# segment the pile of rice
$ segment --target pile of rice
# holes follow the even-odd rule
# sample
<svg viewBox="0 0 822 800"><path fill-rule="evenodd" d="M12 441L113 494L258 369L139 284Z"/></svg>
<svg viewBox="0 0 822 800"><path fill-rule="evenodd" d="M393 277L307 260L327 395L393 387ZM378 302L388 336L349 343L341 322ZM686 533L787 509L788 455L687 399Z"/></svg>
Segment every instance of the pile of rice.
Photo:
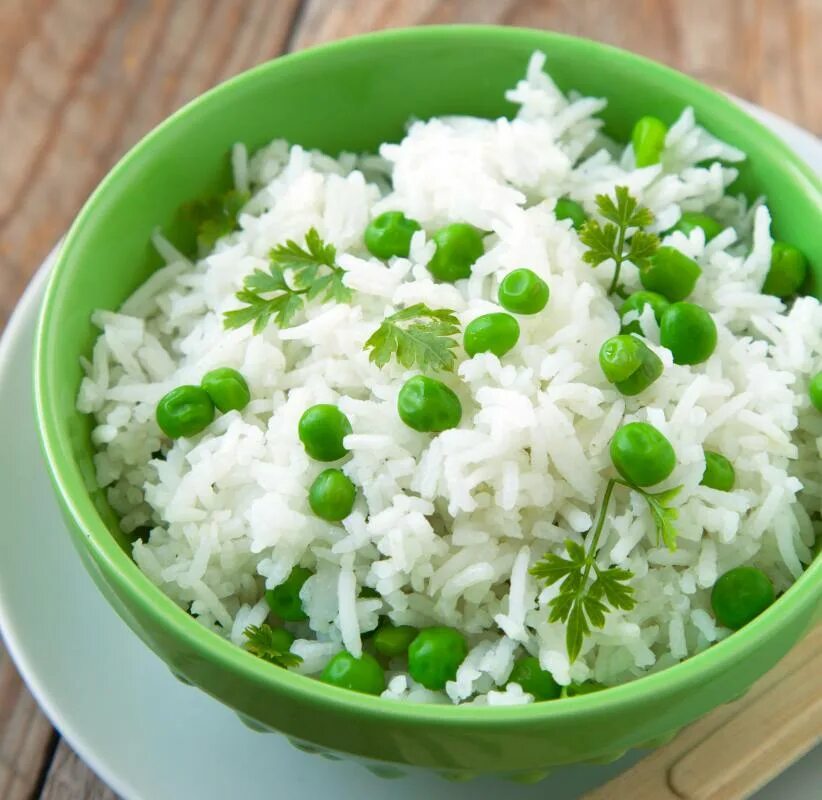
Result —
<svg viewBox="0 0 822 800"><path fill-rule="evenodd" d="M519 704L533 699L506 681L515 658L529 651L560 684L591 679L612 685L672 665L729 634L710 614L710 589L719 575L738 564L757 565L784 591L810 561L821 504L822 417L808 404L807 379L822 366L822 306L810 297L787 304L760 291L771 257L768 206L724 195L744 154L705 132L688 109L669 130L661 165L635 169L632 151L603 137L597 116L606 100L563 95L543 71L544 55L537 53L508 99L520 106L516 119L439 118L411 124L402 142L382 145L378 157L328 156L277 140L249 158L242 144L232 152L236 186L254 195L239 218L240 230L222 239L211 254L193 264L158 235L155 244L168 262L115 313L100 310L93 319L101 331L79 393L78 408L95 416L96 473L127 533L147 525L151 535L134 543L133 558L150 579L207 627L241 645L245 626L264 622L269 612L262 592L283 582L297 563L315 571L300 593L309 621L294 628L301 672L314 675L343 647L358 656L362 638L385 615L397 624L454 626L467 634L471 652L444 693L427 691L402 671L390 671L385 697L432 702ZM602 342L619 331L620 321L606 289L613 270L583 263L583 247L569 221L556 221L555 199L568 195L594 213L594 197L623 184L657 215L653 231L667 230L685 210L707 211L730 226L707 245L701 229L663 239L697 261L704 272L691 299L709 309L718 327L718 346L709 361L695 367L674 365L649 307L640 318L643 332L665 367L662 377L636 398L626 398L604 379L596 358ZM559 589L541 587L527 570L547 551L561 552L564 539L583 542L612 469L607 446L618 425L634 420L650 421L673 443L679 464L661 488L680 485L677 551L658 546L647 506L634 492L615 491L598 560L632 570L637 608L608 614L605 627L586 638L580 658L569 665L563 624L549 623L547 605ZM458 370L441 378L458 393L464 409L461 427L433 436L412 431L397 417L396 396L410 373L393 363L379 370L362 347L384 316L413 302L454 309L462 324L495 309L496 288L506 272L526 265L549 283L552 297L544 313L520 318L520 343L501 359L487 352L469 359L461 350ZM222 313L238 306L234 294L254 268L266 269L268 250L290 238L300 241L312 225L337 248L353 304L310 304L291 328L224 330ZM296 434L302 411L316 403L337 403L353 424L342 469L360 489L353 513L339 525L320 520L308 508L307 489L325 465L308 458ZM202 435L168 443L155 423L155 405L166 392L223 365L243 373L254 398L244 411L219 415ZM452 285L435 283L425 266L434 252L431 231L456 220L493 232L470 278ZM363 232L370 219L385 210L401 210L422 224L407 259L375 260L363 249ZM737 488L729 494L701 486L705 448L720 451L736 466ZM623 269L627 289L641 289L635 268ZM380 597L359 598L362 586L375 588Z"/></svg>

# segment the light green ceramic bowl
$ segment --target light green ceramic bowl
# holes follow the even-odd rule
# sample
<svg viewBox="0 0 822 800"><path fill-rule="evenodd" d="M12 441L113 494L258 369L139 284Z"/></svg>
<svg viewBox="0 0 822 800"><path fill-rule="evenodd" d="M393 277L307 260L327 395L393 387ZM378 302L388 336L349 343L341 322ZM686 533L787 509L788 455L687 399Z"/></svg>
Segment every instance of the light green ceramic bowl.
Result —
<svg viewBox="0 0 822 800"><path fill-rule="evenodd" d="M821 182L780 141L722 96L680 74L636 56L588 41L532 30L486 27L440 27L393 31L344 41L279 59L244 74L197 99L150 134L114 168L87 203L68 234L49 285L36 340L36 412L46 458L77 549L92 578L117 612L175 673L231 707L257 728L281 730L306 747L352 755L389 773L394 765L422 765L455 777L491 772L532 780L559 764L612 759L627 749L664 738L711 709L739 695L787 652L811 625L822 594L822 563L819 558L786 594L749 626L707 651L671 669L598 694L516 708L445 707L404 704L349 692L269 666L201 627L150 583L135 566L103 493L95 487L89 420L74 409L81 373L78 357L89 354L96 334L89 320L94 308L114 309L160 265L148 241L158 223L174 238L173 218L179 204L228 185L228 151L233 142L244 141L252 150L277 137L331 152L372 150L384 141L398 140L409 118L459 113L491 117L514 112L502 94L523 75L529 55L538 47L548 54L548 70L562 88L610 99L603 115L610 133L625 141L636 118L650 112L670 122L689 104L703 125L750 155L739 181L741 190L768 195L777 235L801 247L816 267L815 294L822 285Z"/></svg>

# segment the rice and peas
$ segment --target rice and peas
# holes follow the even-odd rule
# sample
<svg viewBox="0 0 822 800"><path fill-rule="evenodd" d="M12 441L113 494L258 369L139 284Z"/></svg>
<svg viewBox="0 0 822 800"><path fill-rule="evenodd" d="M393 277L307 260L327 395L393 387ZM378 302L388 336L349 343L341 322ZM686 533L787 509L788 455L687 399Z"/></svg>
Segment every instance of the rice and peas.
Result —
<svg viewBox="0 0 822 800"><path fill-rule="evenodd" d="M368 661L367 685L349 685L393 699L497 705L523 703L625 681L670 666L728 635L710 600L717 579L740 565L764 574L777 594L787 588L809 562L820 525L822 418L809 399L809 383L822 365L822 306L812 297L781 298L761 292L771 267L773 242L767 205L726 194L744 154L698 127L689 108L659 139L660 155L638 168L635 150L605 138L597 115L606 100L561 94L543 70L545 58L538 52L508 99L520 107L515 119L437 118L411 124L402 142L382 145L378 156L328 156L277 140L250 157L241 144L232 151L235 192L228 228L206 228L208 251L191 260L158 234L154 242L166 262L117 312L95 312L99 335L80 390L78 408L95 416L96 474L133 545L134 561L151 580L206 627L261 656L279 647L279 665L345 685L331 673ZM592 268L573 212L601 221L598 194L617 199L620 186L654 215L646 231L702 269L686 301L708 311L717 340L706 360L687 365L660 344L660 321L649 303L619 315L622 298L610 292L614 260ZM296 304L285 324L225 326L249 275L270 270L269 254L289 241L306 251L310 234L329 250L339 298L324 290ZM622 570L633 602L611 604L569 658L567 620L549 621L565 583L537 578L544 554L568 559L567 543L591 549L587 533L602 519L594 570ZM618 430L635 421L653 426L675 452L675 463L653 493L681 487L666 502L676 534L673 548L660 538L647 496L637 487L617 486L605 510L603 492L614 487L611 445ZM405 368L395 356L376 364L366 344L388 316L416 306L449 312L454 369ZM179 386L199 386L205 375L226 367L240 375L250 397L205 423L196 435L169 438L157 424L158 403ZM501 312L497 294L505 276L526 267L551 293L539 313L515 314L519 335L500 357L487 349L468 357L462 338L472 320ZM402 388L422 372L456 397L460 410L456 425L417 431L397 411ZM660 369L639 394L625 394L604 374L599 351L623 326ZM312 458L300 435L301 418L315 406L334 406L351 429L342 431L343 458L330 463ZM472 227L482 244L464 279L436 281L437 231L456 223ZM406 256L374 257L364 245L364 231L386 211L416 222ZM308 498L321 473L332 468L356 490L341 521L323 519ZM733 466L732 490L704 486L706 452L720 454ZM423 644L412 677L405 651L420 631L432 630L428 649L446 648L429 680ZM626 260L618 278L624 294L643 290L636 265ZM717 230L676 224L697 211L709 213ZM375 652L375 637L393 644Z"/></svg>

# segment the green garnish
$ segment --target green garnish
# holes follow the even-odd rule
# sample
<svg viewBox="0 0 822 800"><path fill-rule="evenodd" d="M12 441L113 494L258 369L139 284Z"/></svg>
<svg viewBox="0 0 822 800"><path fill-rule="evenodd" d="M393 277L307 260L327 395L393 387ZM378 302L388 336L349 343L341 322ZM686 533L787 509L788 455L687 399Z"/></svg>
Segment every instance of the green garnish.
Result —
<svg viewBox="0 0 822 800"><path fill-rule="evenodd" d="M180 209L181 218L195 229L198 250L201 255L210 251L221 237L237 230L239 213L250 197L250 193L231 189L224 193L213 195L186 203Z"/></svg>
<svg viewBox="0 0 822 800"><path fill-rule="evenodd" d="M344 272L336 263L336 248L332 245L324 242L315 228L311 227L305 236L306 248L302 247L292 240L287 240L285 244L276 246L269 254L272 269L291 270L296 288L306 293L307 299L312 300L324 292L327 299L333 299L339 302L345 302L351 299L351 292L343 283Z"/></svg>
<svg viewBox="0 0 822 800"><path fill-rule="evenodd" d="M601 568L596 562L597 547L603 529L606 513L614 487L620 485L640 493L648 503L657 533L657 542L663 541L670 550L674 550L677 533L674 523L678 516L678 511L667 504L681 492L682 486L652 494L621 479L613 478L608 481L597 521L591 537L586 536L587 551L583 546L570 540L565 541L566 558L553 553L547 553L529 571L548 586L561 580L560 592L549 604L550 612L549 621L566 623L566 648L571 664L578 658L585 635L590 635L592 627L600 628L604 627L606 611L617 609L631 610L635 607L634 590L628 583L634 576L632 572L618 567Z"/></svg>
<svg viewBox="0 0 822 800"><path fill-rule="evenodd" d="M644 498L648 505L654 522L657 536L657 545L663 542L670 551L676 550L676 539L678 532L674 524L678 517L678 509L668 505L680 492L684 486L679 486L656 493L649 493L638 487L623 481L616 481L620 484L637 492Z"/></svg>
<svg viewBox="0 0 822 800"><path fill-rule="evenodd" d="M650 210L639 205L637 200L630 195L627 187L618 185L615 189L616 203L606 194L596 196L596 203L602 217L610 221L602 227L596 219L588 219L580 230L580 241L589 248L582 256L585 261L595 267L609 259L613 259L615 266L614 275L608 290L609 294L619 291L619 277L622 264L628 260L639 268L659 247L659 237L642 229L652 223L654 218ZM637 228L631 233L627 232L633 228Z"/></svg>
<svg viewBox="0 0 822 800"><path fill-rule="evenodd" d="M336 264L336 248L322 240L313 226L306 234L304 248L291 239L272 249L269 255L269 271L256 270L243 281L244 289L236 293L236 297L246 307L224 312L224 326L229 329L242 327L252 321L254 334L261 333L273 318L278 327L286 327L297 312L302 309L305 301L314 299L322 295L325 301L348 302L351 297L351 290L343 284L344 271ZM286 272L290 273L290 283L286 279Z"/></svg>
<svg viewBox="0 0 822 800"><path fill-rule="evenodd" d="M421 370L452 370L456 359L453 349L457 343L452 337L460 332L459 321L451 309L432 309L421 302L386 317L378 328L365 343L364 349L370 350L369 359L379 367L385 366L393 355L401 366L410 369L415 367Z"/></svg>
<svg viewBox="0 0 822 800"><path fill-rule="evenodd" d="M244 635L247 640L244 647L248 652L268 662L284 668L294 667L302 663L302 658L282 646L288 640L276 634L279 632L267 624L259 626L252 625L245 628Z"/></svg>
<svg viewBox="0 0 822 800"><path fill-rule="evenodd" d="M626 583L634 576L632 572L616 567L600 568L595 559L599 540L604 524L607 508L617 479L610 479L607 485L602 505L593 534L588 540L588 550L576 542L566 539L565 546L568 559L553 553L547 553L530 570L531 574L544 581L547 587L562 580L559 594L549 603L550 611L549 621L566 623L566 647L569 659L573 663L579 655L584 637L591 634L591 627L602 628L605 623L605 613L611 608L629 610L634 608L633 588ZM595 575L591 581L592 570Z"/></svg>

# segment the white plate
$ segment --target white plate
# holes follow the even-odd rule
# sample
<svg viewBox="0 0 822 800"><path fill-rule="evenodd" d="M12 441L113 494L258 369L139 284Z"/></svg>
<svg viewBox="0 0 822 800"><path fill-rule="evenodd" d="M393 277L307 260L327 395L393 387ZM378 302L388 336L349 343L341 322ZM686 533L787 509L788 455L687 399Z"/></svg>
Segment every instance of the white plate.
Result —
<svg viewBox="0 0 822 800"><path fill-rule="evenodd" d="M101 597L74 552L48 483L34 427L31 394L31 355L33 331L50 257L26 292L0 343L0 503L4 525L0 535L0 625L9 651L43 710L85 761L118 793L129 799L164 800L282 797L353 799L377 797L465 800L536 798L573 798L609 779L638 760L641 754L633 753L608 766L567 768L535 786L519 786L486 779L455 785L421 772L390 783L351 763L328 761L296 751L281 736L251 732L226 708L204 694L175 681L162 662L135 637ZM811 798L819 765L818 752L808 756L763 790L758 798ZM822 173L822 146L815 137L760 109L750 109L800 153L816 169Z"/></svg>

